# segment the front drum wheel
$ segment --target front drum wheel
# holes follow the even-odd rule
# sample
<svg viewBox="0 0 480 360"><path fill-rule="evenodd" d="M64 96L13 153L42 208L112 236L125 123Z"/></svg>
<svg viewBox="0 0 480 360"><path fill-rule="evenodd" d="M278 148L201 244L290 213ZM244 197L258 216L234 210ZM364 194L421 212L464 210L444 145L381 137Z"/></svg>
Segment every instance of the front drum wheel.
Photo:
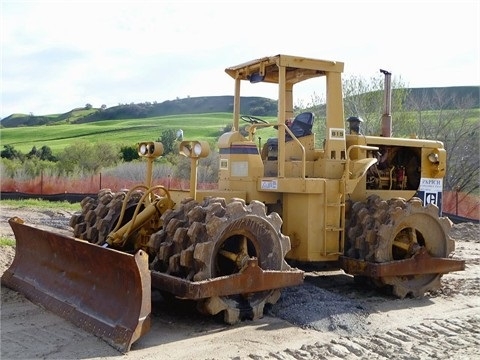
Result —
<svg viewBox="0 0 480 360"><path fill-rule="evenodd" d="M385 201L374 195L368 198L366 203L357 203L351 207L350 229L347 243L349 256L368 261L379 263L408 259L414 256L422 248L426 250L431 257L447 258L454 249L454 242L449 235L452 224L448 218L440 217L438 208L433 205L423 206L420 199L414 198L409 201L400 198L396 198ZM374 284L379 287L386 285L391 286L393 294L398 297L403 298L408 295L415 297L423 296L427 291L437 290L440 286L441 273L372 278Z"/></svg>
<svg viewBox="0 0 480 360"><path fill-rule="evenodd" d="M449 236L451 225L449 218L438 218L439 209L433 205L428 205L424 207L418 198L405 203L403 207L398 206L391 210L389 222L380 226L375 251L375 261L380 262L408 259L417 253L420 248L424 248L431 257L447 258L454 249L454 242ZM408 295L415 297L423 296L428 291L439 290L441 273L379 278L381 282L391 286L395 295L402 298Z"/></svg>

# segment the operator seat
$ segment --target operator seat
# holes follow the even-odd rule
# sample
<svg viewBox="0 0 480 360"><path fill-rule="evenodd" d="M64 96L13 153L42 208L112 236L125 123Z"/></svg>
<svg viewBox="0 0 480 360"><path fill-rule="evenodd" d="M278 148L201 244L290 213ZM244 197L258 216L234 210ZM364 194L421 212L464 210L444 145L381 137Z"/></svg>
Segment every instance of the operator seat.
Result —
<svg viewBox="0 0 480 360"><path fill-rule="evenodd" d="M314 114L311 112L305 112L296 116L292 122L289 128L292 131L293 135L297 138L313 134L312 133L312 129L314 120ZM267 158L269 160L276 160L277 156L278 146L278 138L269 138L266 143L268 155ZM287 132L285 136L285 141L289 141L293 139Z"/></svg>
<svg viewBox="0 0 480 360"><path fill-rule="evenodd" d="M314 114L310 112L305 112L296 116L291 124L290 129L296 138L306 136L312 134L312 130L314 118ZM286 137L286 141L292 140L292 138L287 132Z"/></svg>

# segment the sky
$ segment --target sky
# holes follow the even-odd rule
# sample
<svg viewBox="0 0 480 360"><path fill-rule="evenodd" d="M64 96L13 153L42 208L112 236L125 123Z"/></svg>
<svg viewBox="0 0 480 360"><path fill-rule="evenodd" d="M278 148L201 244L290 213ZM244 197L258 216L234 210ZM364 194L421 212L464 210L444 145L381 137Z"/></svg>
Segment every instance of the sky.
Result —
<svg viewBox="0 0 480 360"><path fill-rule="evenodd" d="M480 86L480 1L421 1L312 1L250 1L199 1L121 0L69 1L1 0L1 64L1 94L0 119L15 113L41 115L61 113L90 104L94 107L146 102L161 102L178 98L234 94L234 81L224 72L225 68L266 56L285 54L345 62L344 76L358 76L367 79L378 75L381 68L389 71L410 87ZM275 89L268 87L247 88L243 95L277 98ZM316 89L306 89L302 96L310 98Z"/></svg>

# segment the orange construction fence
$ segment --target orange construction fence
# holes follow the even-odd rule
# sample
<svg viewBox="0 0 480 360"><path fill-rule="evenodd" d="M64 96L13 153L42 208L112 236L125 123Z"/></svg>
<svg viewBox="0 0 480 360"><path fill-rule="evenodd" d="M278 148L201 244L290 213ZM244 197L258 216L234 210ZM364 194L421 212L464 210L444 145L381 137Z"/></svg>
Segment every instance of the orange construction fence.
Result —
<svg viewBox="0 0 480 360"><path fill-rule="evenodd" d="M8 178L1 178L0 189L1 192L18 192L39 195L45 195L65 193L94 194L103 188L108 188L114 191L131 188L140 183L137 181L120 179L120 178L105 176L98 174L82 179L75 179L64 177L54 177L40 176L31 180L19 180ZM453 191L445 191L443 194L442 208L443 212L475 220L480 220L480 196L476 196ZM169 177L154 180L152 185L164 185L167 189L184 190L189 190L189 181ZM212 189L216 188L217 184L204 184L198 183L199 189Z"/></svg>

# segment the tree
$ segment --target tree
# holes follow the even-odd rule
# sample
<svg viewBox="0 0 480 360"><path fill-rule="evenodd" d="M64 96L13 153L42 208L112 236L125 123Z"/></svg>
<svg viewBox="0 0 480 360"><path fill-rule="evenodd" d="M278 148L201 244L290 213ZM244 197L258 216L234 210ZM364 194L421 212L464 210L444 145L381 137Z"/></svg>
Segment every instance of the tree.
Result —
<svg viewBox="0 0 480 360"><path fill-rule="evenodd" d="M53 154L51 148L45 145L40 148L40 150L37 149L36 146L33 146L30 152L26 155L27 159L31 159L36 158L43 161L50 161L54 162L58 160L57 159Z"/></svg>
<svg viewBox="0 0 480 360"><path fill-rule="evenodd" d="M45 145L43 146L42 146L39 152L39 156L41 160L48 161L56 162L57 160L56 156L54 156L52 151L51 148Z"/></svg>
<svg viewBox="0 0 480 360"><path fill-rule="evenodd" d="M138 152L136 146L122 146L120 150L122 159L125 162L129 162L135 160L139 158Z"/></svg>
<svg viewBox="0 0 480 360"><path fill-rule="evenodd" d="M437 89L431 96L425 92L417 98L412 98L409 105L415 111L417 118L416 131L420 137L443 141L447 152L447 173L444 186L447 190L459 191L468 194L478 192L480 185L480 161L479 157L480 149L479 139L480 133L480 124L477 111L472 109L475 100L470 97L459 98L454 95L450 96L444 89ZM433 111L429 109L437 109Z"/></svg>
<svg viewBox="0 0 480 360"><path fill-rule="evenodd" d="M36 146L33 146L31 150L26 156L29 160L30 159L33 157L38 157L37 153L38 153Z"/></svg>
<svg viewBox="0 0 480 360"><path fill-rule="evenodd" d="M14 159L24 160L24 156L21 152L14 149L14 146L7 144L5 145L4 146L4 151L3 149L0 153L0 157L9 159L13 160Z"/></svg>
<svg viewBox="0 0 480 360"><path fill-rule="evenodd" d="M345 118L352 116L360 116L364 121L362 132L366 135L379 135L381 131L381 116L384 112L385 99L384 84L384 75L379 75L368 79L358 76L353 76L344 78L343 87ZM405 103L409 92L401 78L394 78L392 75L392 86L391 113L395 114L394 121L392 125L394 133L404 135L404 131L409 128L408 124L408 120L404 111L405 107Z"/></svg>
<svg viewBox="0 0 480 360"><path fill-rule="evenodd" d="M103 142L99 144L94 144L84 141L79 141L65 148L58 156L60 169L68 174L72 173L76 170L97 174L103 167L114 166L120 161L120 153L113 144Z"/></svg>
<svg viewBox="0 0 480 360"><path fill-rule="evenodd" d="M171 153L176 152L176 142L177 138L176 131L172 129L167 129L163 131L162 130L161 136L156 140L162 143L164 148L164 154L168 154Z"/></svg>

